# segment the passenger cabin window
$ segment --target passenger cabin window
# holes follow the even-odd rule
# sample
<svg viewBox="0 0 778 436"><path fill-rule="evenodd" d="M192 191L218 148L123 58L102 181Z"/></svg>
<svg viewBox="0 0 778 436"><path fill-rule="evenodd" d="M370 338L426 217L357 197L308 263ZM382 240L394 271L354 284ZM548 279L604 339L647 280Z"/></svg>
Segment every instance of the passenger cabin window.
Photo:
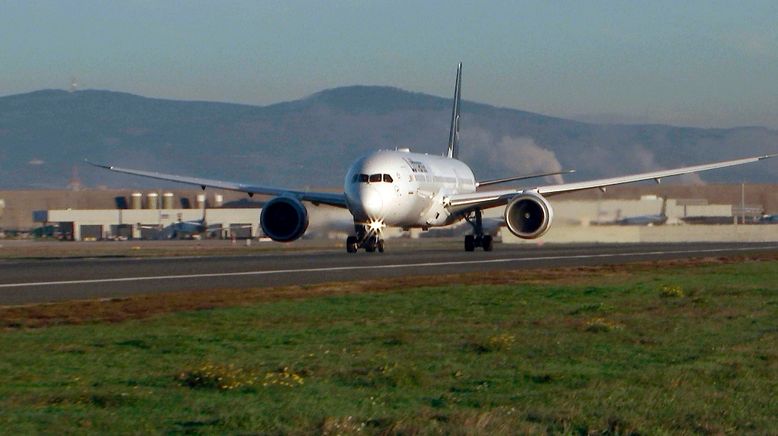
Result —
<svg viewBox="0 0 778 436"><path fill-rule="evenodd" d="M388 183L392 183L393 181L392 177L390 175L386 174L384 174L383 177L383 181Z"/></svg>
<svg viewBox="0 0 778 436"><path fill-rule="evenodd" d="M372 174L371 176L370 174L369 181L370 183L374 183L381 182L382 180L382 175L380 174Z"/></svg>

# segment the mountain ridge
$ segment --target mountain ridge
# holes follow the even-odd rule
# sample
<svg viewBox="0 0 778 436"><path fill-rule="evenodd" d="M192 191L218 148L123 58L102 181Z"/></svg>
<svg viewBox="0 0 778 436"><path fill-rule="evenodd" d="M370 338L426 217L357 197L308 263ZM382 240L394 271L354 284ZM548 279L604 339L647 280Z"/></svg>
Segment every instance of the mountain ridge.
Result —
<svg viewBox="0 0 778 436"><path fill-rule="evenodd" d="M384 86L355 85L324 90L296 100L262 106L216 102L152 98L118 91L98 90L40 90L0 97L0 188L64 188L76 167L84 184L135 187L161 186L159 182L121 176L80 167L83 158L124 166L216 178L293 187L316 186L340 186L347 166L361 155L378 148L411 147L414 151L442 154L447 141L451 99ZM462 101L462 157L481 179L574 167L580 180L769 153L778 151L778 132L764 127L708 128L682 127L659 124L595 124L469 101ZM775 182L778 168L773 163L711 173L689 180Z"/></svg>

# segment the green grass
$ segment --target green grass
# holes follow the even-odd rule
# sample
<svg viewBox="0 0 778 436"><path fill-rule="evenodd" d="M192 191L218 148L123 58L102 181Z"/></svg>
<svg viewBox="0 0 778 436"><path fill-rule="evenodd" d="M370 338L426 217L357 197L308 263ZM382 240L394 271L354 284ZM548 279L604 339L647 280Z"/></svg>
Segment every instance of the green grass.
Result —
<svg viewBox="0 0 778 436"><path fill-rule="evenodd" d="M0 428L5 432L151 432L374 433L381 432L514 433L771 433L778 427L778 262L752 262L632 274L620 284L457 286L412 289L390 293L326 297L175 314L117 324L65 326L0 332Z"/></svg>

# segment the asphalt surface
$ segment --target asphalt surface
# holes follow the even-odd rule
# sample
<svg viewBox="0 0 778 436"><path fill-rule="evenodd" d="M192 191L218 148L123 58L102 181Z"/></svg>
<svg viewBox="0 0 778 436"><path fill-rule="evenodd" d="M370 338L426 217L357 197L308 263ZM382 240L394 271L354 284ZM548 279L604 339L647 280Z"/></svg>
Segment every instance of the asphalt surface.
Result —
<svg viewBox="0 0 778 436"><path fill-rule="evenodd" d="M778 243L637 244L600 245L553 245L537 246L496 244L493 252L463 252L459 244L448 247L403 246L392 250L392 243L387 243L387 252L347 254L343 249L310 250L290 252L282 250L247 256L176 257L156 258L93 258L42 260L0 260L0 305L15 305L84 299L119 298L132 295L231 288L235 289L310 284L329 282L473 272L496 275L501 270L616 264L639 261L778 252Z"/></svg>

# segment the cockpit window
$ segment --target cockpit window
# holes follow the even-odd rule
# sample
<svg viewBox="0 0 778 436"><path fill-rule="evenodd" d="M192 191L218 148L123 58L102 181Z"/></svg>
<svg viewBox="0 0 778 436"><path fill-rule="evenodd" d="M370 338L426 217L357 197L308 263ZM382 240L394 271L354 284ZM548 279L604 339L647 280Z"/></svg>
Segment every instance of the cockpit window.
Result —
<svg viewBox="0 0 778 436"><path fill-rule="evenodd" d="M352 178L352 183L379 183L381 182L392 183L393 179L390 175L386 174L374 174L370 175L364 174L355 174Z"/></svg>

